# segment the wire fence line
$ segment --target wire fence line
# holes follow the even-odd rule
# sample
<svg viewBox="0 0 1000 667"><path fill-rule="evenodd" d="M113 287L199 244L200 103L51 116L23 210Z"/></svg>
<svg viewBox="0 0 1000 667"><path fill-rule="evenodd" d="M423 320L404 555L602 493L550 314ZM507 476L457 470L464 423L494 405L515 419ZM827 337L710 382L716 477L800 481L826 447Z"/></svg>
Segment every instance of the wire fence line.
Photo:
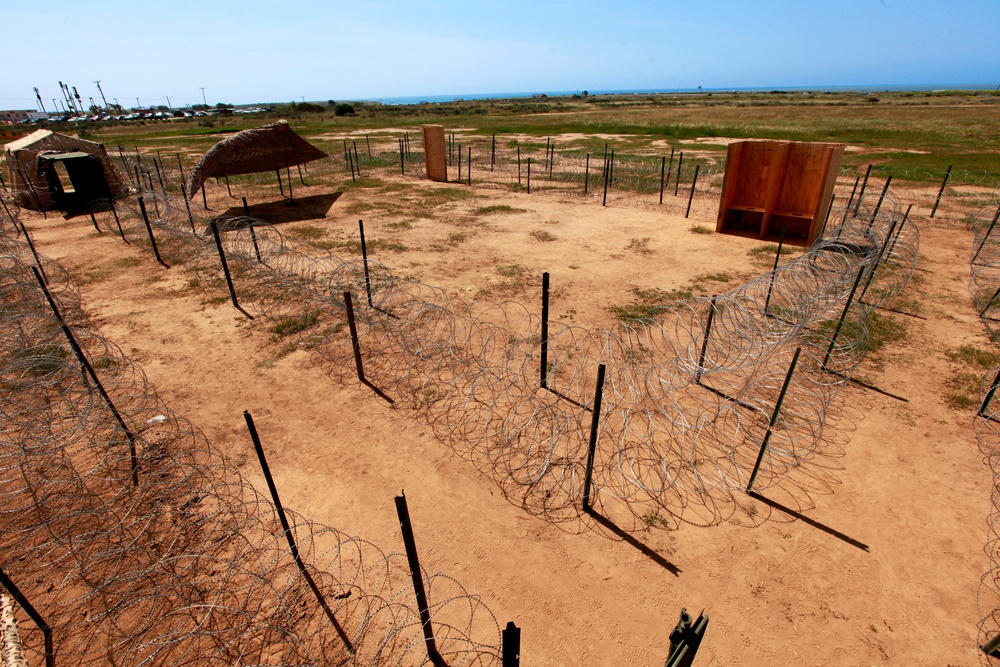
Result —
<svg viewBox="0 0 1000 667"><path fill-rule="evenodd" d="M990 370L983 379L980 395L980 406L975 423L978 446L992 474L991 507L987 520L987 535L985 550L989 565L981 580L977 593L977 606L980 619L978 630L978 645L983 647L1000 635L1000 411L995 395L1000 377L1000 365ZM1000 294L1000 228L1000 198L995 197L965 219L972 234L969 290L973 305L993 344L1000 342L997 325L1000 304L996 303ZM979 652L981 665L1000 665L1000 659L988 655L985 649Z"/></svg>
<svg viewBox="0 0 1000 667"><path fill-rule="evenodd" d="M537 311L518 303L465 302L434 287L398 278L387 266L360 260L302 253L286 243L278 229L264 221L240 216L216 221L239 303L275 323L301 324L320 363L334 376L349 382L354 351L346 330L344 292L351 292L359 306L359 338L366 379L398 402L425 416L443 440L491 471L506 492L524 507L558 521L578 516L596 368L603 363L608 369L594 481L599 494L639 505L651 503L683 518L694 505L722 502L747 486L762 440L770 433L756 482L758 489L778 484L789 471L809 460L821 441L826 409L868 350L868 311L899 293L913 274L919 247L919 234L894 201L886 201L877 213L871 205L836 213L841 222L801 256L725 295L662 303L657 317L596 332L549 321L545 374L555 391L540 391L542 323ZM221 288L219 253L202 219L192 224L177 199L147 192L162 215L151 222L162 257L170 264L183 264ZM151 246L136 198L121 201L116 218L101 212L99 225L141 247ZM778 423L769 424L793 357L801 349Z"/></svg>
<svg viewBox="0 0 1000 667"><path fill-rule="evenodd" d="M449 182L510 192L529 193L537 196L612 206L644 208L713 223L717 218L726 162L725 154L692 147L688 151L673 149L661 155L609 142L599 154L563 144L553 137L546 140L504 136L467 135L455 137L453 132L448 139L447 161ZM872 206L889 176L897 183L893 191L901 208L912 206L910 217L919 222L965 223L968 215L997 197L1000 186L994 174L943 167L939 172L899 169L876 165L840 168L832 210L851 200L853 214L859 199ZM421 139L406 131L397 133L322 135L313 140L332 157L302 166L296 174L285 174L281 192L309 183L343 182L347 177L364 184L373 180L418 180L427 178ZM180 194L184 167L179 158L123 150L112 151L116 164L126 172L133 188ZM242 175L218 180L217 186L242 196L255 197L262 186L273 187L281 177L267 173Z"/></svg>
<svg viewBox="0 0 1000 667"><path fill-rule="evenodd" d="M508 496L528 511L558 522L579 518L596 370L602 364L608 367L593 477L596 498L620 501L639 515L652 505L693 524L708 525L723 520L726 507L753 482L758 490L776 487L791 472L822 452L826 411L868 350L868 313L903 290L916 266L920 233L891 195L878 206L873 198L832 210L826 233L804 254L724 295L660 303L658 316L597 331L541 320L536 310L517 303L465 302L438 288L398 278L390 268L374 263L299 252L268 222L243 216L214 219L239 302L274 324L299 324L319 363L334 377L350 382L353 345L346 333L344 292L351 292L358 307L360 353L367 382L430 422L439 437L493 476ZM206 215L165 188L150 188L93 207L94 224L172 265L182 265L221 290L220 257ZM314 616L306 640L298 628L263 631L253 624L260 614L239 611L243 623L221 641L222 631L186 634L220 652L248 640L251 654L265 663L264 645L286 646L283 661L300 664L331 656L322 616ZM412 658L415 644L403 642L395 623L398 599L365 578L372 571L351 561L348 570L364 580L352 602L360 639L372 636L369 663ZM451 597L469 614L451 624L455 654L468 665L496 658L496 642L470 638L495 635L496 623L476 598L460 593ZM216 460L202 435L171 415L160 424L168 449L176 436L208 463L189 467L239 476ZM250 535L246 522L271 540L275 536L272 506L251 493L249 517L227 536ZM137 407L124 413L139 426L166 412L142 378ZM269 569L254 589L303 606L302 589L289 583L274 594ZM281 581L296 580L277 538L266 549ZM224 515L247 507L248 501L230 502L229 484L205 498ZM364 561L378 563L377 583L388 582L391 558L375 555ZM80 300L69 280L67 288L56 290L70 313ZM299 516L296 532L308 544L319 531ZM255 580L235 549L235 581ZM122 481L124 457L113 459L117 477L103 471L96 477ZM132 647L133 638L160 631L146 626L115 643ZM118 351L109 368L131 369ZM31 328L19 345L31 347L39 333ZM112 426L105 415L100 443L107 443ZM191 586L172 573L163 586ZM539 348L546 329L547 360L543 367ZM326 588L334 598L342 590L336 577ZM336 546L315 553L340 555L346 549ZM315 572L340 571L324 562ZM37 290L22 282L37 306ZM358 552L353 540L331 532ZM166 427L177 422L181 437ZM445 620L455 603L440 612Z"/></svg>
<svg viewBox="0 0 1000 667"><path fill-rule="evenodd" d="M24 230L14 233L7 218L0 234L0 384L0 524L0 568L26 593L52 626L58 664L183 664L406 665L427 663L422 621L414 603L406 557L285 510L308 581L290 552L273 506L218 452L199 430L164 404L141 371L115 344L100 335L80 311L76 286L48 259L28 253ZM451 665L499 664L499 627L489 610L454 579L438 573L425 577L438 650ZM32 663L41 662L42 644L39 630L19 617L25 653ZM66 329L50 307L31 266L41 267ZM307 582L323 595L335 621L323 613ZM84 372L83 358L95 374Z"/></svg>

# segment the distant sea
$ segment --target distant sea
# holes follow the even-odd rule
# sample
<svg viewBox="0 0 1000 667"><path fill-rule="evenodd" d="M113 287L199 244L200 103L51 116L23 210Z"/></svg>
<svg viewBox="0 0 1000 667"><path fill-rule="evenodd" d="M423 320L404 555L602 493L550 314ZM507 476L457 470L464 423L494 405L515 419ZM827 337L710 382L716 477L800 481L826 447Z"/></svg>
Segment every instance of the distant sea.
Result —
<svg viewBox="0 0 1000 667"><path fill-rule="evenodd" d="M990 84L916 84L912 85L859 85L837 86L805 86L785 87L779 86L740 88L687 88L586 90L591 95L619 95L725 93L739 92L756 93L777 90L791 92L829 92L836 93L855 92L859 93L878 92L928 92L938 90L978 90L989 91L996 90L997 86ZM513 99L539 97L543 94L549 97L571 96L582 93L582 90L547 90L530 92L480 93L417 96L406 96L375 98L367 98L367 101L375 101L385 104L396 105L450 102L468 100Z"/></svg>

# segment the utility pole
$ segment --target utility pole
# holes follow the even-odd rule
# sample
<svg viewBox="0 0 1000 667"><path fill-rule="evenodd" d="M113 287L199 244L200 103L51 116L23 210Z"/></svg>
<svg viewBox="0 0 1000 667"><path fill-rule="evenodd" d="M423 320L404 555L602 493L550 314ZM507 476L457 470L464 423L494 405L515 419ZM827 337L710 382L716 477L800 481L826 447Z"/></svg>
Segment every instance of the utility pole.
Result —
<svg viewBox="0 0 1000 667"><path fill-rule="evenodd" d="M89 97L90 103L90 109L95 109L97 106L93 97Z"/></svg>
<svg viewBox="0 0 1000 667"><path fill-rule="evenodd" d="M203 103L206 108L207 108L207 99L205 95L205 92L206 88L204 87L200 87L203 97Z"/></svg>
<svg viewBox="0 0 1000 667"><path fill-rule="evenodd" d="M105 96L101 87L101 82L99 79L98 81L94 81L101 95L102 99L103 100L105 109L108 107L108 104Z"/></svg>
<svg viewBox="0 0 1000 667"><path fill-rule="evenodd" d="M38 88L34 87L33 89L37 99L40 109L42 113L46 113L46 111Z"/></svg>
<svg viewBox="0 0 1000 667"><path fill-rule="evenodd" d="M64 100L68 109L73 109L72 102L69 95L68 88L63 82L59 81L58 84Z"/></svg>
<svg viewBox="0 0 1000 667"><path fill-rule="evenodd" d="M167 105L168 109L170 109L172 108L169 96L165 96L166 102L167 100Z"/></svg>
<svg viewBox="0 0 1000 667"><path fill-rule="evenodd" d="M141 106L138 96L136 99L136 108L140 110Z"/></svg>
<svg viewBox="0 0 1000 667"><path fill-rule="evenodd" d="M83 105L82 100L75 86L73 88L73 93L78 104L79 108L79 109L82 113L83 110Z"/></svg>

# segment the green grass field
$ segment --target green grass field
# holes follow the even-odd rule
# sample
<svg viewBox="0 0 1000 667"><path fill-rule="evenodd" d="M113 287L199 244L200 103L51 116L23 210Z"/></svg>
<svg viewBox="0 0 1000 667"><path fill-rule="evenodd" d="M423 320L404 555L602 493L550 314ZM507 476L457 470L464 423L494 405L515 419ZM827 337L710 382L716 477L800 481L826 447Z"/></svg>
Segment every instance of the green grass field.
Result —
<svg viewBox="0 0 1000 667"><path fill-rule="evenodd" d="M419 127L426 122L464 128L484 137L496 133L498 142L510 142L510 134L527 135L543 146L547 137L554 137L560 150L575 149L599 153L607 140L593 135L616 135L612 143L620 153L663 154L665 146L682 150L697 138L699 151L724 153L724 142L712 143L711 138L747 138L839 142L858 148L845 154L844 166L857 168L873 162L875 174L913 181L938 182L948 165L953 165L952 182L1000 183L1000 94L988 92L943 91L928 93L825 94L757 93L685 95L628 95L515 99L389 106L355 103L356 116L336 116L331 107L322 112L300 113L294 105L280 105L269 114L73 126L62 131L77 132L110 148L120 145L194 153L203 152L229 133L287 117L296 131L307 137L350 131L395 128L410 131L411 142L420 142Z"/></svg>

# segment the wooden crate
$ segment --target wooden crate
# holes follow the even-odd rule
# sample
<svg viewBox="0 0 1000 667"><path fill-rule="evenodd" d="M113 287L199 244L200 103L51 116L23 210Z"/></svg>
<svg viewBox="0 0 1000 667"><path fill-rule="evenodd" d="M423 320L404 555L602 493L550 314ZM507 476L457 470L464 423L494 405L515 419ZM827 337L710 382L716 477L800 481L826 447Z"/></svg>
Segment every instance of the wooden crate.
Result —
<svg viewBox="0 0 1000 667"><path fill-rule="evenodd" d="M777 240L784 227L786 242L810 244L822 233L844 149L842 144L764 141L746 141L730 144L716 229L720 233L730 233L754 236L762 239Z"/></svg>
<svg viewBox="0 0 1000 667"><path fill-rule="evenodd" d="M444 129L443 125L422 125L427 177L431 180L442 182L447 182L446 146Z"/></svg>

